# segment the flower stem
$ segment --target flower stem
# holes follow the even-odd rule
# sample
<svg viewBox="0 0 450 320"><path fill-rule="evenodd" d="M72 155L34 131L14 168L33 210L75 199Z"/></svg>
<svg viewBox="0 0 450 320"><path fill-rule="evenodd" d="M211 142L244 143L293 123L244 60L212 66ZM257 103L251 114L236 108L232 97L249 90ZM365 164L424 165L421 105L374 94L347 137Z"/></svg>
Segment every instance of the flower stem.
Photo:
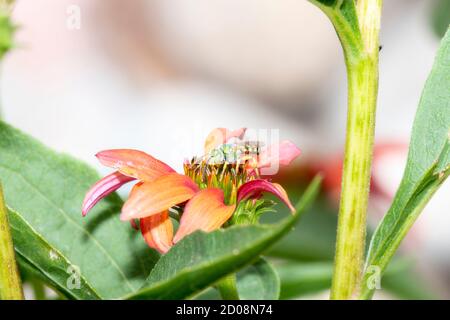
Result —
<svg viewBox="0 0 450 320"><path fill-rule="evenodd" d="M363 45L360 53L351 55L346 54L346 60L348 84L348 107L346 144L342 180L342 188L339 213L334 272L331 293L331 299L348 299L356 296L359 289L363 266L366 231L366 218L370 185L377 96L378 88L378 39L382 2L381 0L358 0L357 5L357 12L360 31Z"/></svg>
<svg viewBox="0 0 450 320"><path fill-rule="evenodd" d="M22 300L24 297L20 278L15 258L15 254L8 220L6 208L4 204L3 192L0 184L0 300Z"/></svg>
<svg viewBox="0 0 450 320"><path fill-rule="evenodd" d="M236 276L235 274L231 274L226 277L220 281L217 285L217 289L218 289L223 300L239 300L239 296L236 283Z"/></svg>
<svg viewBox="0 0 450 320"><path fill-rule="evenodd" d="M29 281L33 290L35 300L46 300L47 298L44 284L38 279L34 278Z"/></svg>

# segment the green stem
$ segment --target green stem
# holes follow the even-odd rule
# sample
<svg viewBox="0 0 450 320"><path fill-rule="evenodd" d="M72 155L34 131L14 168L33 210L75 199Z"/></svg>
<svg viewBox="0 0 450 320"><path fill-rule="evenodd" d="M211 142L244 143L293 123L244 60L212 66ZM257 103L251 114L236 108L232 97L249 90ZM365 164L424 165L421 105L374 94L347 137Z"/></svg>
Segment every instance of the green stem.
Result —
<svg viewBox="0 0 450 320"><path fill-rule="evenodd" d="M370 184L372 151L374 136L376 89L376 65L368 58L353 63L348 70L349 100L346 147L342 180L342 188L338 224L334 273L331 297L333 299L347 299L351 297L357 287L362 271L365 245L366 221L366 216Z"/></svg>
<svg viewBox="0 0 450 320"><path fill-rule="evenodd" d="M4 204L3 192L0 184L0 300L22 300L24 297L20 278L15 258L15 254L7 215L7 210Z"/></svg>
<svg viewBox="0 0 450 320"><path fill-rule="evenodd" d="M44 284L43 283L43 282L38 279L34 278L33 277L30 281L31 286L33 290L35 300L46 300L47 298Z"/></svg>
<svg viewBox="0 0 450 320"><path fill-rule="evenodd" d="M348 84L348 107L346 144L342 180L342 188L337 233L335 263L331 293L331 299L348 299L356 297L359 290L363 268L366 231L366 218L370 185L377 96L378 88L378 40L382 0L358 0L357 5L357 14L363 48L358 54L349 54L345 47Z"/></svg>
<svg viewBox="0 0 450 320"><path fill-rule="evenodd" d="M239 300L239 296L236 283L236 275L234 274L230 274L232 275L229 275L223 279L217 284L217 288L219 291L223 300Z"/></svg>

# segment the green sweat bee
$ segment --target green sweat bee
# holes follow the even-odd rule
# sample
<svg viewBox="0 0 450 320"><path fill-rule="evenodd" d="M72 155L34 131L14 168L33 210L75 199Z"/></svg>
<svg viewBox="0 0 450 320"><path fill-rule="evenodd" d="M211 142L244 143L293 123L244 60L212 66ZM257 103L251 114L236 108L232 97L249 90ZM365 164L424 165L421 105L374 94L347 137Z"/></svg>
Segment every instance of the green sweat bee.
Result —
<svg viewBox="0 0 450 320"><path fill-rule="evenodd" d="M260 141L245 141L232 144L225 144L221 145L209 152L207 156L207 163L212 164L219 164L228 163L233 164L239 162L244 162L247 160L257 157L261 152L263 145Z"/></svg>

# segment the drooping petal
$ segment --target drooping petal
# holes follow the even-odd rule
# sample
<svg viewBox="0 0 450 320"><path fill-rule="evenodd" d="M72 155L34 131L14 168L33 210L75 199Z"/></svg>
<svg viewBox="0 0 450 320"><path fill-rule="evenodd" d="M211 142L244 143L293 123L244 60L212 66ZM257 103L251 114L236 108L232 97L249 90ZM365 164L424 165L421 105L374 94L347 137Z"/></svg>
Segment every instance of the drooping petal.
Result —
<svg viewBox="0 0 450 320"><path fill-rule="evenodd" d="M133 219L147 217L164 211L176 205L184 202L192 198L199 189L198 187L189 177L175 173L171 173L163 176L151 182L145 182L137 184L132 190L128 199L122 208L122 212L120 219L125 221Z"/></svg>
<svg viewBox="0 0 450 320"><path fill-rule="evenodd" d="M148 246L155 249L161 253L166 253L170 249L173 244L173 226L171 221L169 217L168 211L164 211L164 212L140 219L140 226L141 232Z"/></svg>
<svg viewBox="0 0 450 320"><path fill-rule="evenodd" d="M224 204L224 195L222 189L213 188L201 190L187 203L183 214L180 221L180 226L174 238L174 243L176 243L186 236L198 230L210 232L219 228L231 217L235 209L235 205L228 206Z"/></svg>
<svg viewBox="0 0 450 320"><path fill-rule="evenodd" d="M257 197L259 197L263 192L267 192L273 194L286 204L292 212L295 212L295 208L290 201L286 191L284 190L282 186L276 183L272 183L266 180L260 179L256 179L258 180L253 180L246 183L241 186L238 191L237 198L237 203L241 202L241 201Z"/></svg>
<svg viewBox="0 0 450 320"><path fill-rule="evenodd" d="M111 150L100 151L96 156L103 165L114 168L123 174L144 181L152 181L161 176L169 173L176 172L172 168L163 162L139 150L125 149L115 149Z"/></svg>
<svg viewBox="0 0 450 320"><path fill-rule="evenodd" d="M100 180L89 190L84 199L82 207L82 215L84 216L102 199L107 196L111 193L115 191L123 185L135 179L135 178L124 175L119 172L115 172L106 176Z"/></svg>
<svg viewBox="0 0 450 320"><path fill-rule="evenodd" d="M285 166L289 165L292 161L296 159L301 153L300 149L294 144L291 141L285 140L278 144L270 146L265 150L261 154L259 157L258 166L260 168L271 166L275 163Z"/></svg>
<svg viewBox="0 0 450 320"><path fill-rule="evenodd" d="M246 128L242 128L232 131L225 128L217 128L210 132L205 141L205 145L204 147L206 155L212 150L221 145L227 142L233 138L237 138L242 139L246 132Z"/></svg>

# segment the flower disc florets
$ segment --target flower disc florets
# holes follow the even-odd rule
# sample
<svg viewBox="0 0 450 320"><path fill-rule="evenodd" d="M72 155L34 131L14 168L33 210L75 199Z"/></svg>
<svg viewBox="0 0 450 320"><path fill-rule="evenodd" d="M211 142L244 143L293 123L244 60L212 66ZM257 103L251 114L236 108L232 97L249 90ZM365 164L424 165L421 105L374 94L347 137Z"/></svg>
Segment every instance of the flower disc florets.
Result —
<svg viewBox="0 0 450 320"><path fill-rule="evenodd" d="M226 204L236 204L236 197L238 188L245 183L253 180L259 178L259 174L257 168L252 169L255 162L256 164L260 151L261 145L257 142L243 142L232 144L224 144L210 151L207 155L200 157L195 157L190 160L185 162L184 167L185 175L189 176L201 189L210 188L221 188L224 192Z"/></svg>

